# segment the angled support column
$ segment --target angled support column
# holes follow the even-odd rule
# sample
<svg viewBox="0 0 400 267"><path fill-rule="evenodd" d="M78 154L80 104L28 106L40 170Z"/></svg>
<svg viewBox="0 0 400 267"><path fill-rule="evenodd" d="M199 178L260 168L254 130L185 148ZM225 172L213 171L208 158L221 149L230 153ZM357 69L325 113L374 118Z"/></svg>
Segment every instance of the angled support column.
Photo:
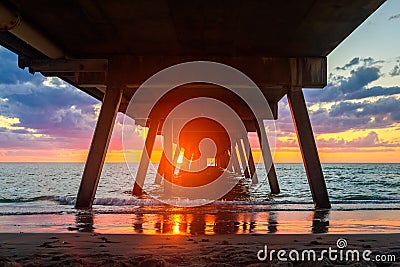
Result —
<svg viewBox="0 0 400 267"><path fill-rule="evenodd" d="M190 153L189 149L185 149L184 154L183 161L181 165L181 168L179 169L189 169L190 165L191 153Z"/></svg>
<svg viewBox="0 0 400 267"><path fill-rule="evenodd" d="M249 170L247 165L247 161L244 153L242 144L240 139L236 139L236 143L238 148L241 164L244 171L244 174L246 178L250 178Z"/></svg>
<svg viewBox="0 0 400 267"><path fill-rule="evenodd" d="M176 147L173 157L173 162L176 166L180 153L179 146L177 143Z"/></svg>
<svg viewBox="0 0 400 267"><path fill-rule="evenodd" d="M248 159L248 164L252 180L252 184L257 184L258 182L258 178L254 162L254 160L251 148L248 137L246 134L244 137L243 135L243 139L245 150L245 154L248 150L248 156L246 153L246 155Z"/></svg>
<svg viewBox="0 0 400 267"><path fill-rule="evenodd" d="M165 169L167 165L167 159L164 151L163 151L157 171L156 175L155 184L161 184L162 178L163 178L165 173ZM173 160L174 164L177 162L180 152L178 149L178 147L177 145Z"/></svg>
<svg viewBox="0 0 400 267"><path fill-rule="evenodd" d="M322 170L314 137L303 93L301 88L293 88L288 91L288 101L293 119L301 151L306 172L312 195L315 207L318 208L329 208L331 207L327 190Z"/></svg>
<svg viewBox="0 0 400 267"><path fill-rule="evenodd" d="M172 123L168 124L167 125L165 121L164 124L165 129L164 136L164 150L163 152L166 156L164 171L164 192L165 196L170 196L172 195L173 187L173 181L175 169L175 163L169 161L171 160L174 161L173 154L173 131L172 133L173 128ZM168 160L169 157L170 160Z"/></svg>
<svg viewBox="0 0 400 267"><path fill-rule="evenodd" d="M120 88L108 87L103 98L103 102L97 123L91 145L80 185L75 206L77 208L91 208L92 206L95 195L103 166L105 157L114 125L117 113L121 102L123 90Z"/></svg>
<svg viewBox="0 0 400 267"><path fill-rule="evenodd" d="M143 187L148 168L153 148L157 133L158 128L159 120L158 118L150 118L150 124L148 133L146 138L145 145L141 158L139 167L137 172L136 179L133 189L132 194L136 196L137 196L141 195L143 191Z"/></svg>
<svg viewBox="0 0 400 267"><path fill-rule="evenodd" d="M163 152L162 154L159 165L157 171L155 180L154 184L161 184L161 182L165 172L166 158L165 154Z"/></svg>
<svg viewBox="0 0 400 267"><path fill-rule="evenodd" d="M232 157L232 151L230 151L230 157L229 155L225 155L226 159L226 160L228 163L227 167L226 169L231 172L234 172L233 163L233 159L231 162L230 158Z"/></svg>
<svg viewBox="0 0 400 267"><path fill-rule="evenodd" d="M233 164L234 172L239 175L242 175L242 173L238 159L237 155L236 146L233 146L233 148L231 152L231 155Z"/></svg>
<svg viewBox="0 0 400 267"><path fill-rule="evenodd" d="M266 171L268 171L268 174L267 174L270 187L271 191L272 194L276 194L280 193L280 190L275 170L274 164L272 158L270 149L269 145L264 126L260 127L258 126L260 125L264 125L262 120L261 120L257 122L256 123L256 127L259 141L262 154L265 167ZM271 165L269 166L268 162L269 163L270 161Z"/></svg>

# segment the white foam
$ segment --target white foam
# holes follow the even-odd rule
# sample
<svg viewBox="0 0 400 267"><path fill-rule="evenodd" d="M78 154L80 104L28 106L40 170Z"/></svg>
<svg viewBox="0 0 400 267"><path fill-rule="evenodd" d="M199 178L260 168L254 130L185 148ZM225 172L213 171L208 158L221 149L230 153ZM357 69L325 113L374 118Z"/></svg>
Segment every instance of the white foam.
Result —
<svg viewBox="0 0 400 267"><path fill-rule="evenodd" d="M101 206L137 206L141 207L152 206L166 206L168 205L156 199L140 199L133 197L101 197L95 199L93 204ZM218 200L211 203L212 206L266 206L275 205L301 205L305 206L312 205L312 202L296 201L289 201L281 200L283 201L271 200L237 200L233 201L223 200ZM210 202L208 199L173 199L169 201L171 205L180 206L201 206ZM355 205L360 204L364 205L371 204L369 205L386 204L399 204L399 200L393 200L389 201L339 201L341 202L332 201L332 204L343 205ZM53 197L55 201L65 205L75 205L76 197L64 196Z"/></svg>

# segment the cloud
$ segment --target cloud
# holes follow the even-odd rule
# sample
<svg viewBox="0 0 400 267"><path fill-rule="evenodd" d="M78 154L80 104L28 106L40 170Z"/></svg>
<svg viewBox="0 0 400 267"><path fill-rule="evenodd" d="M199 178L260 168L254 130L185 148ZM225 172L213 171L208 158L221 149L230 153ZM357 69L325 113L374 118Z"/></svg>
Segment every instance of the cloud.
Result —
<svg viewBox="0 0 400 267"><path fill-rule="evenodd" d="M57 149L62 150L84 150L89 148L101 105L99 101L57 78L51 77L44 77L38 73L33 76L26 71L17 68L17 57L5 49L0 47L0 151L5 149L9 151L17 149L23 151L31 149L40 151ZM122 149L121 133L124 116L118 113L113 133L113 138L110 144L110 149ZM144 140L132 129L132 139L135 146L140 150L143 146Z"/></svg>
<svg viewBox="0 0 400 267"><path fill-rule="evenodd" d="M385 126L398 122L398 118L400 118L400 109L398 108L400 104L400 100L395 98L384 98L372 103L366 101L359 103L344 102L336 104L332 108L329 112L329 116L333 118L353 117L354 118L369 118L369 123L366 127L373 127L376 121L381 123ZM372 121L371 118L375 118Z"/></svg>
<svg viewBox="0 0 400 267"><path fill-rule="evenodd" d="M346 142L346 144L351 146L352 147L367 147L382 146L386 146L389 144L386 142L382 142L382 144L379 140L378 134L376 132L372 131L368 133L369 134L365 137L360 137Z"/></svg>
<svg viewBox="0 0 400 267"><path fill-rule="evenodd" d="M20 122L18 118L12 118L0 115L0 128L10 129L14 129L18 126L15 126L15 124L19 124Z"/></svg>
<svg viewBox="0 0 400 267"><path fill-rule="evenodd" d="M364 101L360 103L344 102L339 102L335 104L328 110L316 112L310 112L310 115L314 130L317 133L336 133L354 129L386 128L396 123L400 122L400 109L398 109L400 103L400 99L389 97L380 99L374 102Z"/></svg>
<svg viewBox="0 0 400 267"><path fill-rule="evenodd" d="M0 148L32 147L37 148L44 147L51 148L88 148L97 118L98 101L90 96L69 85L57 78L46 78L39 74L32 75L17 67L17 57L12 53L2 48L0 52Z"/></svg>
<svg viewBox="0 0 400 267"><path fill-rule="evenodd" d="M32 75L25 71L18 69L15 55L4 49L0 49L0 149L41 149L45 148L64 149L88 149L99 111L99 101L58 79L44 77L38 74ZM383 61L377 61L371 58L360 58L356 57L342 67L337 68L340 74L331 74L329 84L322 90L304 90L308 106L315 106L309 111L314 130L317 135L323 133L335 133L355 129L383 128L400 121L400 97L394 97L400 93L400 87L393 87L369 86L383 75L379 65ZM278 146L297 147L293 123L287 101L283 100L279 104L279 118L276 124L278 132ZM336 147L344 150L350 147L359 148L365 147L374 148L378 146L390 148L394 144L381 141L375 132L371 132L366 136L358 139L348 140L334 139L330 140L318 139L318 145L324 147ZM121 132L123 116L119 115L117 119L114 134L114 140L111 144L111 149L122 149ZM138 131L134 134L135 142L140 150L144 140L139 136L144 132ZM372 101L375 96L380 98Z"/></svg>
<svg viewBox="0 0 400 267"><path fill-rule="evenodd" d="M363 88L370 83L378 79L380 76L379 72L380 72L379 68L375 67L361 67L356 70L353 70L350 72L351 76L350 78L346 80L342 80L341 84L340 85L337 89L341 92L345 94L352 93Z"/></svg>
<svg viewBox="0 0 400 267"><path fill-rule="evenodd" d="M7 104L1 106L0 110L7 115L11 117L16 117L20 120L20 124L28 128L36 129L39 133L48 134L66 134L78 131L85 135L89 129L93 129L96 118L94 105L98 103L98 101L84 94L73 88L64 88L61 90L43 86L32 88L29 85L24 93L14 93L7 91L1 91L0 93L3 97L8 99ZM24 88L24 85L19 86Z"/></svg>
<svg viewBox="0 0 400 267"><path fill-rule="evenodd" d="M390 16L388 20L400 19L400 14L395 14L397 15L392 15L391 18Z"/></svg>
<svg viewBox="0 0 400 267"><path fill-rule="evenodd" d="M326 102L365 98L364 93L371 93L369 96L374 93L379 94L383 94L381 91L376 88L372 91L365 91L368 90L367 86L381 77L380 68L375 66L362 66L350 71L350 76L348 77L338 76L334 82L330 82L322 91L317 89L310 90L306 90L305 95L309 103ZM384 94L386 94L389 92L387 90ZM390 89L393 90L398 90L396 89Z"/></svg>
<svg viewBox="0 0 400 267"><path fill-rule="evenodd" d="M316 141L318 148L322 151L326 151L331 149L336 152L343 151L341 152L350 151L388 151L393 151L393 148L399 147L399 143L385 141L381 140L378 135L375 131L371 131L365 136L359 137L349 140L345 140L343 137L331 138L326 139L317 137ZM298 147L298 143L296 139L290 138L291 139L284 140L280 139L277 144L279 146L277 147L286 148Z"/></svg>
<svg viewBox="0 0 400 267"><path fill-rule="evenodd" d="M360 58L358 57L353 58L349 63L348 63L341 67L336 67L336 70L345 70L350 67L356 65L358 65L360 61Z"/></svg>
<svg viewBox="0 0 400 267"><path fill-rule="evenodd" d="M370 57L366 58L363 58L355 57L346 64L343 66L339 66L334 69L337 70L347 70L353 67L361 64L361 63L365 66L367 66L379 63L384 63L384 61L382 60L377 61Z"/></svg>
<svg viewBox="0 0 400 267"><path fill-rule="evenodd" d="M344 140L343 138L333 139L335 138L323 139L317 139L318 147L325 148L333 148L331 147L338 148L360 148L383 147L398 147L400 144L392 143L388 143L390 142L380 140L378 134L374 131L370 131L367 135L363 137L359 137L351 140Z"/></svg>
<svg viewBox="0 0 400 267"><path fill-rule="evenodd" d="M393 71L392 69L389 73L389 75L393 77L395 76L399 76L400 74L400 65L396 65L395 67L394 65Z"/></svg>
<svg viewBox="0 0 400 267"><path fill-rule="evenodd" d="M3 48L4 49L0 49L0 83L5 84L18 84L28 82L35 84L40 83L44 78L39 74L32 75L25 71L23 71L17 67L17 55L14 54Z"/></svg>
<svg viewBox="0 0 400 267"><path fill-rule="evenodd" d="M305 89L304 93L309 110L310 117L314 131L317 135L327 133L338 133L354 129L386 128L400 122L400 87L391 87L375 86L371 87L371 83L377 81L382 75L380 66L376 65L378 61L368 58L368 60L359 59L351 61L343 67L347 68L348 75L331 74L330 83L323 89ZM285 97L279 104L279 118L276 122L277 130L281 132L283 136L294 132L294 129L289 107Z"/></svg>
<svg viewBox="0 0 400 267"><path fill-rule="evenodd" d="M347 100L355 100L367 98L371 97L384 96L390 96L400 94L400 87L391 87L373 86L375 87L368 88L364 88L361 90L356 91L351 94L347 95Z"/></svg>

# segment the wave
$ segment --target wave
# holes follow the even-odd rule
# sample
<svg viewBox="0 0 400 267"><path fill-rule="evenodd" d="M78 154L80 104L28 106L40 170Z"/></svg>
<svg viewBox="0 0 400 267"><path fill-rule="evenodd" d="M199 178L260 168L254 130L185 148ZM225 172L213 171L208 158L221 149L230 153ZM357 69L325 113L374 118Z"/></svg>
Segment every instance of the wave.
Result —
<svg viewBox="0 0 400 267"><path fill-rule="evenodd" d="M378 202L383 201L396 201L400 202L400 199L396 198L392 198L390 197L377 195L373 196L361 195L351 195L349 196L344 196L342 201L374 201Z"/></svg>
<svg viewBox="0 0 400 267"><path fill-rule="evenodd" d="M173 199L168 201L170 204L178 206L199 206L207 204L220 206L235 205L247 206L260 205L312 205L312 202L302 201L280 200L268 199L270 200L218 200L210 203L210 200L204 199ZM156 199L140 199L132 197L101 197L99 198L95 198L93 205L110 206L163 206L168 204ZM76 197L66 196L39 196L41 197L25 198L0 198L0 203L21 203L43 201L54 201L63 205L75 205ZM334 200L330 203L339 205L342 204L400 204L400 199L394 198L388 198L382 197L374 200L364 196L349 196L347 197L343 197L343 200Z"/></svg>
<svg viewBox="0 0 400 267"><path fill-rule="evenodd" d="M254 211L254 212L280 210L285 211L295 210L298 211L309 211L314 210L313 202L269 199L263 200L218 200L210 203L210 201L205 199L198 199L194 200L188 199L175 199L168 202L175 206L185 206L190 209L192 207L201 210L208 211L212 210L216 212L220 210L233 212ZM32 214L31 211L40 211L39 214L51 214L55 211L49 211L49 205L42 203L50 201L55 202L59 205L52 207L59 211L65 211L68 213L77 211L73 207L76 202L76 197L68 196L39 196L41 197L29 198L0 199L0 203L5 203L8 210L7 214L22 214ZM94 211L101 213L131 213L138 208L153 212L168 212L171 206L157 199L140 199L133 197L100 197L94 199ZM332 205L332 210L400 210L400 199L376 199L372 200L362 198L358 199L350 198L348 199L331 201ZM6 215L3 211L0 215ZM19 210L14 210L17 206ZM28 202L37 202L35 203L26 203Z"/></svg>
<svg viewBox="0 0 400 267"><path fill-rule="evenodd" d="M40 197L24 198L0 198L0 203L17 203L32 202L39 201L54 200L54 197L52 196L38 196Z"/></svg>
<svg viewBox="0 0 400 267"><path fill-rule="evenodd" d="M168 205L159 200L155 199L146 199L128 198L108 197L103 198L95 198L93 205L112 206L165 206ZM171 200L167 201L173 205L182 206L186 206L190 205L194 206L198 206L210 203L210 200L204 199L198 199L194 200L186 199L173 199ZM211 203L214 205L263 205L270 204L274 201L228 201L221 200ZM54 200L61 204L74 205L76 201L76 197L54 197Z"/></svg>
<svg viewBox="0 0 400 267"><path fill-rule="evenodd" d="M312 202L294 201L287 201L265 200L220 200L214 201L210 203L210 200L204 199L171 199L167 201L172 205L181 206L199 206L207 204L215 206L234 206L238 205L242 206L265 205L287 204L308 205L312 205ZM143 199L131 198L109 197L102 198L95 198L93 205L112 206L167 206L168 204L156 199ZM76 197L54 197L54 200L61 204L74 205L76 201Z"/></svg>
<svg viewBox="0 0 400 267"><path fill-rule="evenodd" d="M110 206L168 206L163 202L156 199L119 198L118 197L106 197L102 198L95 198L93 205ZM208 204L214 206L259 206L274 205L272 206L281 205L313 205L313 202L299 201L277 200L218 200ZM357 204L363 205L368 204L372 205L377 204L400 204L400 199L371 200L363 199L356 200L351 198L350 200L336 201L331 201L331 203L336 205ZM180 206L200 206L208 203L211 201L204 199L198 199L194 200L186 199L177 199L168 201L173 205ZM65 205L74 205L76 201L75 197L63 196L65 197L54 197L53 200Z"/></svg>
<svg viewBox="0 0 400 267"><path fill-rule="evenodd" d="M181 206L191 204L193 207L178 209L155 199L139 199L132 197L128 198L112 197L102 197L94 199L94 205L93 210L88 211L78 210L73 207L76 201L76 197L66 196L44 196L39 198L35 198L36 204L29 203L25 204L29 199L19 200L20 202L9 205L5 204L0 212L0 216L25 215L41 215L52 214L57 215L74 214L78 215L87 212L95 214L132 214L136 213L157 214L166 214L179 212L188 213L217 213L221 212L238 213L245 213L281 211L288 212L292 211L297 212L312 212L315 210L312 202L280 200L245 200L235 201L219 200L206 205L200 205L209 202L208 200L198 200L176 199L175 204ZM348 211L371 210L400 210L400 200L386 200L382 201L376 200L353 200L349 201L332 201L332 211ZM58 205L49 205L48 201L55 201ZM46 200L46 202L41 202L37 200Z"/></svg>

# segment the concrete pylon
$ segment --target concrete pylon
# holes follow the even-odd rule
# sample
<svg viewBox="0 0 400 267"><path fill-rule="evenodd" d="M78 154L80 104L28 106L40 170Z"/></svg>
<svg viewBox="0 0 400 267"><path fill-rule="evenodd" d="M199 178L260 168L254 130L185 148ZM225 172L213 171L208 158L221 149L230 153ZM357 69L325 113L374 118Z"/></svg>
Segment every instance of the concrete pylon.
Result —
<svg viewBox="0 0 400 267"><path fill-rule="evenodd" d="M160 161L157 171L155 180L154 184L161 184L162 178L164 177L166 165L167 164L167 160L164 150L163 152ZM173 160L173 161L175 165L177 161L180 153L178 146L179 145L177 145Z"/></svg>
<svg viewBox="0 0 400 267"><path fill-rule="evenodd" d="M181 165L181 168L179 169L189 169L191 161L192 154L191 153L189 150L190 149L185 149L184 154L183 161Z"/></svg>
<svg viewBox="0 0 400 267"><path fill-rule="evenodd" d="M235 173L241 176L242 174L242 170L241 170L237 155L236 146L233 146L232 149L231 154L231 158L234 170Z"/></svg>
<svg viewBox="0 0 400 267"><path fill-rule="evenodd" d="M142 194L143 190L142 190L147 172L153 148L157 133L159 122L159 118L155 117L151 118L150 119L150 124L148 133L146 139L145 144L141 158L139 166L136 177L136 179L132 192L133 195L138 196Z"/></svg>
<svg viewBox="0 0 400 267"><path fill-rule="evenodd" d="M176 148L173 156L173 162L176 166L180 153L179 144L176 144Z"/></svg>
<svg viewBox="0 0 400 267"><path fill-rule="evenodd" d="M258 120L258 123L257 121L255 122L259 141L262 154L265 168L268 173L267 175L271 191L272 194L276 194L280 193L280 190L278 182L272 157L270 149L263 122L262 120ZM269 161L271 164L271 166L268 165ZM260 128L259 125L263 125Z"/></svg>
<svg viewBox="0 0 400 267"><path fill-rule="evenodd" d="M165 169L166 160L165 153L162 153L162 154L159 165L157 171L154 184L161 184L162 179L164 175Z"/></svg>
<svg viewBox="0 0 400 267"><path fill-rule="evenodd" d="M117 114L118 112L122 97L123 88L112 87L108 87L103 98L103 101L98 120L96 126L91 145L85 166L76 201L75 207L84 209L92 207L93 202L102 170L106 154Z"/></svg>
<svg viewBox="0 0 400 267"><path fill-rule="evenodd" d="M251 148L248 137L246 134L243 138L244 147L245 147L246 158L248 158L248 164L252 180L252 184L257 184L258 182L258 178L255 165L253 156ZM247 153L248 151L248 155Z"/></svg>
<svg viewBox="0 0 400 267"><path fill-rule="evenodd" d="M175 169L175 165L173 157L173 131L172 133L173 128L172 123L167 124L165 121L163 127L165 128L164 135L164 148L163 146L164 151L163 152L166 156L164 171L164 193L167 197L172 195L173 185L173 181Z"/></svg>
<svg viewBox="0 0 400 267"><path fill-rule="evenodd" d="M247 165L247 160L245 156L245 151L244 153L242 143L240 138L236 139L236 143L239 153L240 159L245 177L247 178L251 178L250 177L249 169Z"/></svg>
<svg viewBox="0 0 400 267"><path fill-rule="evenodd" d="M229 159L229 155L225 155L225 158L226 156L227 160L229 160L228 162L229 162L226 169L231 172L234 172L233 163L233 162L234 161L230 160ZM231 151L230 153L232 153ZM232 156L231 154L230 156Z"/></svg>
<svg viewBox="0 0 400 267"><path fill-rule="evenodd" d="M331 207L322 169L310 121L303 93L301 88L291 88L288 93L288 100L296 131L305 168L314 203L316 208L329 208Z"/></svg>

